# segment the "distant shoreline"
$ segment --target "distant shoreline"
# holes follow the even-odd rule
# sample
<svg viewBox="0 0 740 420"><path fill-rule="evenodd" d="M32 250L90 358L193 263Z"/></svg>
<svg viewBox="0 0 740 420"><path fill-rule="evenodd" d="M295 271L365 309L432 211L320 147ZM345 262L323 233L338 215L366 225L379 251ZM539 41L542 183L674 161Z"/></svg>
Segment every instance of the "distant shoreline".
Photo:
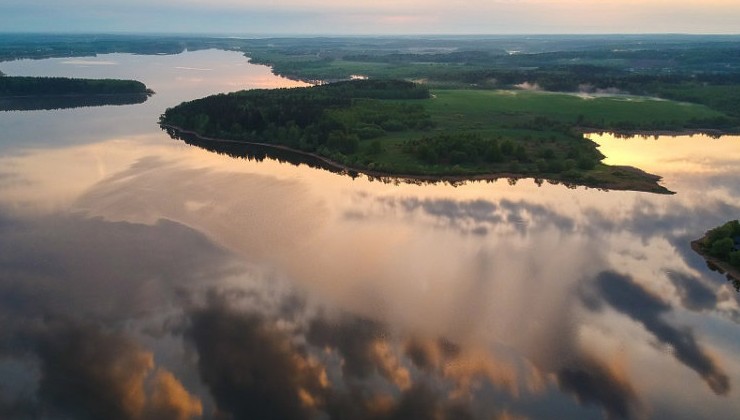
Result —
<svg viewBox="0 0 740 420"><path fill-rule="evenodd" d="M506 172L484 174L456 175L438 175L408 174L376 171L368 169L353 167L339 163L319 154L299 150L283 145L249 141L234 140L204 136L194 131L185 129L171 124L160 124L161 127L171 129L177 132L195 137L203 141L233 144L238 145L252 145L284 151L316 159L339 172L349 174L353 172L373 178L390 178L409 183L427 182L431 183L444 182L455 184L470 181L493 181L501 179L540 179L570 185L597 189L672 194L674 194L656 183L663 177L654 174L650 174L638 168L627 166L612 166L614 168L638 174L654 184L658 190L647 189L644 184L632 182L606 183L596 185L576 182L553 177L541 176L533 176L529 174Z"/></svg>
<svg viewBox="0 0 740 420"><path fill-rule="evenodd" d="M73 98L100 97L111 97L143 95L150 97L156 92L149 90L145 92L117 93L101 93L59 94L45 94L23 95L0 95L0 99L6 100L19 99L34 99Z"/></svg>

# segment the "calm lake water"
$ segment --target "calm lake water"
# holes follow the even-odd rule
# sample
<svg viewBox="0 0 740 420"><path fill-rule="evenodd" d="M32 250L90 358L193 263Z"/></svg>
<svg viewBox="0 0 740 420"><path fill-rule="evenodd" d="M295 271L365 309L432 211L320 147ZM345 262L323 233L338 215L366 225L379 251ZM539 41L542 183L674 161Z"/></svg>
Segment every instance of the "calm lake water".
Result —
<svg viewBox="0 0 740 420"><path fill-rule="evenodd" d="M139 79L158 93L142 105L0 113L0 418L439 418L603 418L730 419L740 413L740 300L733 286L690 250L689 243L717 224L740 217L740 136L711 139L701 136L620 139L593 135L610 164L633 165L665 177L662 182L675 196L572 188L529 180L468 183L460 186L382 183L269 160L255 161L216 154L172 139L157 127L157 117L169 106L210 94L241 89L298 86L233 52L202 51L170 56L103 55L98 57L0 63L0 70L10 75L48 75Z"/></svg>

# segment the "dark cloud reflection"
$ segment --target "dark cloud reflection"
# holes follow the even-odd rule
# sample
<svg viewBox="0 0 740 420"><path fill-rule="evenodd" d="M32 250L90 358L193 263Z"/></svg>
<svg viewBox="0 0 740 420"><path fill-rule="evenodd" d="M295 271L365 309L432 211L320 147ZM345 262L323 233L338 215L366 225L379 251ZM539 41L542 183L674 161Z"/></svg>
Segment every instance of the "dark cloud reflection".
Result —
<svg viewBox="0 0 740 420"><path fill-rule="evenodd" d="M471 362L460 358L460 349L445 340L438 340L434 346L436 356L430 355L423 374L415 372L414 365L421 360L424 349L417 349L414 362L408 357L411 347L403 346L404 338L392 332L382 323L345 314L329 316L319 312L300 326L288 329L281 317L275 318L238 306L238 299L218 293L210 293L205 303L188 311L189 326L185 335L197 353L199 373L216 403L216 413L218 418L303 419L319 418L376 420L391 419L468 419L497 417L498 411L476 414L473 395L464 398L454 392L456 380L462 381L461 376L478 374L464 369L451 369L446 364L468 366ZM439 355L448 361L440 364Z"/></svg>
<svg viewBox="0 0 740 420"><path fill-rule="evenodd" d="M32 379L24 391L9 391L10 400L0 402L0 418L83 419L188 419L202 415L202 405L199 398L191 394L173 373L155 363L154 353L142 346L129 328L140 321L144 324L177 304L185 288L217 276L233 272L230 255L212 244L203 236L181 225L165 221L147 225L91 219L80 215L51 215L30 220L10 218L0 212L0 359L23 363Z"/></svg>
<svg viewBox="0 0 740 420"><path fill-rule="evenodd" d="M153 225L113 222L81 216L50 216L32 221L13 220L0 215L0 312L12 313L13 318L64 314L116 321L132 316L145 315L176 299L178 288L228 273L232 268L229 255L202 235L182 225L162 220Z"/></svg>
<svg viewBox="0 0 740 420"><path fill-rule="evenodd" d="M144 350L135 342L119 334L107 332L95 326L62 322L49 325L36 339L36 353L41 361L41 377L37 395L42 404L44 417L54 418L97 419L125 420L130 419L150 419L166 417L170 419L186 419L203 414L200 401L188 393L171 373L162 369L155 372L153 354Z"/></svg>
<svg viewBox="0 0 740 420"><path fill-rule="evenodd" d="M363 378L372 374L376 367L371 347L374 341L382 338L385 332L383 326L377 322L361 318L351 318L342 322L333 322L324 318L319 318L312 321L307 336L309 342L319 347L330 347L338 349L343 356L344 360L342 368L346 375Z"/></svg>
<svg viewBox="0 0 740 420"><path fill-rule="evenodd" d="M727 375L706 352L699 344L689 328L676 328L663 319L663 316L672 310L671 306L647 291L630 277L607 271L599 274L595 280L595 286L600 296L615 309L640 323L659 340L664 344L671 346L675 356L678 360L699 374L717 395L726 395L730 390L730 382Z"/></svg>
<svg viewBox="0 0 740 420"><path fill-rule="evenodd" d="M190 319L191 325L187 333L198 352L198 366L202 380L208 387L220 411L236 419L254 418L263 419L309 419L315 415L326 382L322 380L322 369L310 360L280 332L269 325L255 313L235 313L218 304L191 312Z"/></svg>
<svg viewBox="0 0 740 420"><path fill-rule="evenodd" d="M378 197L375 202L383 208L393 210L398 209L408 214L420 212L436 220L439 225L452 227L463 232L485 237L495 226L504 224L515 229L520 235L526 235L529 229L552 225L562 232L571 232L576 225L574 220L542 205L521 201L515 201L504 199L497 203L482 199L463 201L448 199L430 199L383 197ZM344 215L346 219L361 220L372 216L365 207L346 211ZM365 196L361 196L359 201L365 205Z"/></svg>
<svg viewBox="0 0 740 420"><path fill-rule="evenodd" d="M202 415L202 405L199 398L190 394L175 376L169 370L155 366L154 355L140 346L137 342L124 333L111 330L92 323L66 319L26 322L25 328L13 337L13 346L18 350L23 350L23 357L29 365L37 364L37 389L34 396L28 395L0 406L0 413L6 418L79 419L146 420L162 418L185 420Z"/></svg>
<svg viewBox="0 0 740 420"><path fill-rule="evenodd" d="M557 372L558 383L563 391L574 394L582 403L601 405L605 410L609 418L634 418L639 411L639 404L636 393L630 384L617 378L605 365L593 358L583 355L572 364L563 368Z"/></svg>
<svg viewBox="0 0 740 420"><path fill-rule="evenodd" d="M714 292L701 282L699 278L681 272L670 271L667 275L672 284L675 286L682 303L686 308L697 311L714 309L717 304L717 297Z"/></svg>

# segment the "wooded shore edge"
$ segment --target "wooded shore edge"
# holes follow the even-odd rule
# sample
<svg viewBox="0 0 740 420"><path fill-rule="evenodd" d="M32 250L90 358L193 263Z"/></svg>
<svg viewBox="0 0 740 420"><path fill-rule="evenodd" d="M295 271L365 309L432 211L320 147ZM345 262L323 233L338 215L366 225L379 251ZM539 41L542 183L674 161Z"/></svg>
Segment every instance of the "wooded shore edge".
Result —
<svg viewBox="0 0 740 420"><path fill-rule="evenodd" d="M691 242L691 248L706 259L708 266L712 269L716 269L722 273L726 273L728 280L732 281L736 289L740 292L740 220L731 220L721 225L707 231L703 237Z"/></svg>
<svg viewBox="0 0 740 420"><path fill-rule="evenodd" d="M613 166L616 168L636 174L655 183L656 190L645 189L643 184L627 181L620 183L607 182L598 184L579 183L548 176L537 177L527 174L505 172L485 174L465 175L431 175L409 174L370 170L351 166L339 163L319 154L295 149L284 145L259 142L226 139L204 136L194 131L185 129L171 124L161 123L161 128L173 130L177 134L183 134L194 137L202 141L240 145L251 145L288 152L318 160L341 173L349 174L354 173L363 174L371 178L385 179L390 178L399 182L416 183L449 183L454 185L470 181L495 181L501 179L539 179L574 187L579 186L603 190L635 191L668 194L676 194L657 184L663 178L631 166Z"/></svg>
<svg viewBox="0 0 740 420"><path fill-rule="evenodd" d="M732 265L706 253L703 249L701 245L706 238L705 236L696 240L690 242L692 250L703 257L707 262L711 268L715 269L721 273L726 275L729 280L740 281L740 270Z"/></svg>

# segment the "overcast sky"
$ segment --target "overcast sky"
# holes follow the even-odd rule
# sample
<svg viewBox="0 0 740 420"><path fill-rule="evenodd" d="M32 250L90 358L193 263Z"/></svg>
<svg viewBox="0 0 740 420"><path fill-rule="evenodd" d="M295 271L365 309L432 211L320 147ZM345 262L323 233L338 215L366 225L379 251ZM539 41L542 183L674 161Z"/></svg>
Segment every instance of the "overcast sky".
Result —
<svg viewBox="0 0 740 420"><path fill-rule="evenodd" d="M740 33L740 0L463 0L453 1L431 0L315 0L311 1L287 0L0 0L0 32L156 32L244 34L519 34L554 33Z"/></svg>

